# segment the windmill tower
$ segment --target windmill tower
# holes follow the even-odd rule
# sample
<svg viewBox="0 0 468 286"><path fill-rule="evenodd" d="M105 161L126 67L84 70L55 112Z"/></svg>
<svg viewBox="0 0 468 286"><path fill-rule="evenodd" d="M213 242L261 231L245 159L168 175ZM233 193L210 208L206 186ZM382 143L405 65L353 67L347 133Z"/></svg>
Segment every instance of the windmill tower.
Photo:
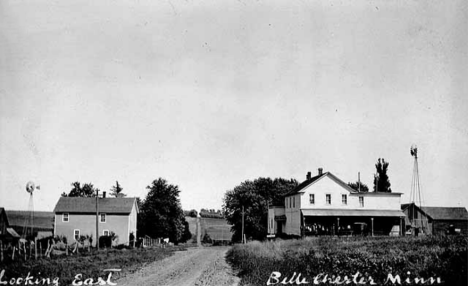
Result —
<svg viewBox="0 0 468 286"><path fill-rule="evenodd" d="M422 234L427 234L428 223L426 217L421 215L418 216L418 212L417 208L421 209L423 202L422 196L419 176L418 159L418 150L416 145L412 145L410 149L410 153L413 158L414 156L414 163L412 181L410 197L410 202L409 219L413 233L418 232L422 232Z"/></svg>
<svg viewBox="0 0 468 286"><path fill-rule="evenodd" d="M33 196L35 189L39 190L41 186L36 186L33 181L29 181L26 185L26 190L29 194L29 198L28 211L23 227L22 238L26 238L34 236L34 201Z"/></svg>

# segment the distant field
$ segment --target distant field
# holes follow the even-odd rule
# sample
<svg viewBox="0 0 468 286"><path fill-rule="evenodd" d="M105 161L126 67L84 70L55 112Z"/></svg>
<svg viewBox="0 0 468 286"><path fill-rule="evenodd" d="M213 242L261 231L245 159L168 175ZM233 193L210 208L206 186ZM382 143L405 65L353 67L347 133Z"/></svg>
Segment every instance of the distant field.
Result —
<svg viewBox="0 0 468 286"><path fill-rule="evenodd" d="M202 239L207 232L211 239L216 240L222 240L231 241L232 235L231 230L231 225L228 224L226 220L222 219L212 218L200 218L201 235ZM186 217L186 219L189 224L189 228L193 238L196 233L196 218Z"/></svg>
<svg viewBox="0 0 468 286"><path fill-rule="evenodd" d="M228 224L226 220L222 219L208 218L201 218L201 220L202 238L207 232L211 239L216 240L222 240L231 241L232 236L231 229L231 225Z"/></svg>
<svg viewBox="0 0 468 286"><path fill-rule="evenodd" d="M340 238L323 237L300 240L280 240L273 242L253 242L243 245L235 245L228 254L228 259L239 272L241 279L241 285L265 285L274 272L282 274L280 279L271 278L272 285L279 284L286 276L290 279L299 273L305 278L309 285L336 285L349 283L334 283L339 276L342 282L345 276L351 277L357 273L365 279L365 285L370 285L369 276L379 285L467 285L467 250L468 238L461 236L449 236L445 237L429 236L427 237L391 237L369 238ZM443 283L416 283L415 278L423 278L427 281L431 277L435 279L440 278ZM387 281L389 274L400 277L401 283ZM319 276L318 284L313 282ZM405 282L409 278L410 283Z"/></svg>

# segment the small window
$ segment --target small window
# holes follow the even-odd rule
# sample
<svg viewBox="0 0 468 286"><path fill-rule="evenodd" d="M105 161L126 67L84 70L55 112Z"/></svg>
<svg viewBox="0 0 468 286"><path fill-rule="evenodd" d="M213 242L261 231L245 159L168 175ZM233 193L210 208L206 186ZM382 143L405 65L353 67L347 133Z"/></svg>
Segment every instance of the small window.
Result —
<svg viewBox="0 0 468 286"><path fill-rule="evenodd" d="M107 214L104 213L100 214L100 221L101 223L105 223L106 221L106 215Z"/></svg>
<svg viewBox="0 0 468 286"><path fill-rule="evenodd" d="M359 203L360 207L364 207L364 198L365 197L361 196L359 198Z"/></svg>
<svg viewBox="0 0 468 286"><path fill-rule="evenodd" d="M62 216L62 222L69 222L69 214L67 213L63 213Z"/></svg>
<svg viewBox="0 0 468 286"><path fill-rule="evenodd" d="M347 205L347 196L348 195L344 194L342 196L342 203L343 205Z"/></svg>
<svg viewBox="0 0 468 286"><path fill-rule="evenodd" d="M74 238L75 240L79 240L80 236L80 230L79 229L75 229L74 232Z"/></svg>
<svg viewBox="0 0 468 286"><path fill-rule="evenodd" d="M315 198L314 194L310 194L309 196L310 204L315 204Z"/></svg>
<svg viewBox="0 0 468 286"><path fill-rule="evenodd" d="M109 236L109 230L103 230L103 235L105 236Z"/></svg>
<svg viewBox="0 0 468 286"><path fill-rule="evenodd" d="M331 203L331 194L326 194L326 204L330 205Z"/></svg>

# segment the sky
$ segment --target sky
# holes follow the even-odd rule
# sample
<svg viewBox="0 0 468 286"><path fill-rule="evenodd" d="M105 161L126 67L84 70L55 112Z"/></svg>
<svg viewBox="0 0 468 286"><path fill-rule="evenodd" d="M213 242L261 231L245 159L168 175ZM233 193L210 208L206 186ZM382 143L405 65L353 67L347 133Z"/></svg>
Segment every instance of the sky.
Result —
<svg viewBox="0 0 468 286"><path fill-rule="evenodd" d="M372 187L377 159L382 158L389 162L388 174L393 192L402 192L402 204L409 201L413 170L410 146L416 143L419 154L419 171L424 205L468 207L468 83L468 1L172 1L120 0L18 1L2 0L0 4L0 206L10 209L27 210L29 197L24 185L32 180L42 188L34 193L34 209L52 211L62 192L70 191L72 182L90 182L102 191L108 191L118 180L127 196L144 198L152 181L160 177L179 187L182 209L221 209L225 192L245 181L265 177L304 180L308 171L316 174L318 167L331 172L347 183L356 181L360 171L362 182Z"/></svg>

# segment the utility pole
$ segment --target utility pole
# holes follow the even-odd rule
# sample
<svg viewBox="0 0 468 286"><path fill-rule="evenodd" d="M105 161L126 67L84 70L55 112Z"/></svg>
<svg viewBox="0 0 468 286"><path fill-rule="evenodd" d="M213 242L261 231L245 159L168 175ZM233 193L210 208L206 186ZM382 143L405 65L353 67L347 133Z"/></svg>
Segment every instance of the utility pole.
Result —
<svg viewBox="0 0 468 286"><path fill-rule="evenodd" d="M98 190L96 190L96 246L98 251L99 249L99 229L98 225L99 223L99 219L98 196Z"/></svg>
<svg viewBox="0 0 468 286"><path fill-rule="evenodd" d="M244 205L242 205L242 241L243 245L245 243L244 234Z"/></svg>

